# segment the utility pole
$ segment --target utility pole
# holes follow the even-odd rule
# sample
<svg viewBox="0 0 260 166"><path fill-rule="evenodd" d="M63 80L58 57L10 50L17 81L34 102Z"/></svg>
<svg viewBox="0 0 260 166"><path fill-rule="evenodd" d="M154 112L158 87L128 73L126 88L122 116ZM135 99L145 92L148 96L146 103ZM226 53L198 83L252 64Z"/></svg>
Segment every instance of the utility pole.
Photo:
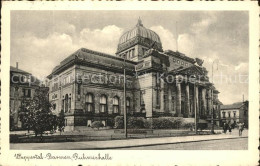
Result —
<svg viewBox="0 0 260 166"><path fill-rule="evenodd" d="M125 60L126 58L126 53L124 56L124 128L125 138L127 138L127 118L126 103L126 64Z"/></svg>

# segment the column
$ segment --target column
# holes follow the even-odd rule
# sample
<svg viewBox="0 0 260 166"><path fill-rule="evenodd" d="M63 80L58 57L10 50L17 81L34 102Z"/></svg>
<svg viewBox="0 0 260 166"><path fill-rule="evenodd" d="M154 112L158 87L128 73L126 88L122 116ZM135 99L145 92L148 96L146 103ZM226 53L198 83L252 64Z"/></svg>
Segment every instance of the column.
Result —
<svg viewBox="0 0 260 166"><path fill-rule="evenodd" d="M199 115L199 95L198 86L195 87L196 95L196 105L197 115Z"/></svg>
<svg viewBox="0 0 260 166"><path fill-rule="evenodd" d="M196 104L196 84L194 84L193 89L193 111L192 112L195 116L195 114L197 110L195 109L197 109Z"/></svg>
<svg viewBox="0 0 260 166"><path fill-rule="evenodd" d="M202 90L202 115L205 116L206 114L206 90L204 87Z"/></svg>
<svg viewBox="0 0 260 166"><path fill-rule="evenodd" d="M207 109L208 115L208 116L211 115L211 90L209 89L207 90L208 94L208 101L207 99L208 109L207 107L208 111Z"/></svg>
<svg viewBox="0 0 260 166"><path fill-rule="evenodd" d="M169 112L172 112L172 107L173 109L172 104L172 90L170 85L168 85L168 107L169 105L168 109L169 107Z"/></svg>
<svg viewBox="0 0 260 166"><path fill-rule="evenodd" d="M181 84L179 83L177 83L177 99L176 108L176 112L178 116L181 116Z"/></svg>
<svg viewBox="0 0 260 166"><path fill-rule="evenodd" d="M187 82L186 87L186 92L185 90L186 94L185 93L186 97L186 106L185 113L184 117L188 117L190 110L190 101L189 94L190 96L189 91L189 85Z"/></svg>
<svg viewBox="0 0 260 166"><path fill-rule="evenodd" d="M164 83L165 82L161 81L161 85L160 98L160 112L164 112L164 107L165 109L164 102Z"/></svg>

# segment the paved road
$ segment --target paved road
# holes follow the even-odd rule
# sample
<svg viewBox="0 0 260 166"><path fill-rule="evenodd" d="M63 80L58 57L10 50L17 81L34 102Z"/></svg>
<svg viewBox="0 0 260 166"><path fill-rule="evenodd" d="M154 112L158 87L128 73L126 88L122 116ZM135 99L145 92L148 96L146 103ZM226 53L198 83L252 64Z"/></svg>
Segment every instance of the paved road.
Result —
<svg viewBox="0 0 260 166"><path fill-rule="evenodd" d="M127 150L247 150L248 148L248 138L240 138L236 139L230 139L216 140L197 142L182 143L174 144L161 145L149 146L140 147L124 148L120 148L118 149Z"/></svg>

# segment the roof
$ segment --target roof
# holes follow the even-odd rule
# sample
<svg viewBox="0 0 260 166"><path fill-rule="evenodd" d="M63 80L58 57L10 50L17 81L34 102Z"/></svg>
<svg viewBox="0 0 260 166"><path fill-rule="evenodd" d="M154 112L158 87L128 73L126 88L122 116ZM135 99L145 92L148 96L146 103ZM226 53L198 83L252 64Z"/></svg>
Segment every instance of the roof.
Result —
<svg viewBox="0 0 260 166"><path fill-rule="evenodd" d="M243 102L236 102L238 103L234 103L229 105L222 105L220 106L221 110L237 109L241 108L244 104Z"/></svg>
<svg viewBox="0 0 260 166"><path fill-rule="evenodd" d="M160 37L153 31L144 27L140 19L139 18L137 25L132 29L126 32L121 36L119 40L119 44L125 43L126 42L137 36L139 36L150 39L153 41L158 42L156 43L161 43Z"/></svg>
<svg viewBox="0 0 260 166"><path fill-rule="evenodd" d="M11 84L27 85L32 85L39 86L41 82L41 81L30 73L15 67L11 66L10 67L10 72L20 73L20 76L19 77L15 77L11 79ZM29 80L27 81L24 80L23 79L24 76L26 76L30 77L30 82ZM23 81L20 81L22 82L19 81L21 78Z"/></svg>
<svg viewBox="0 0 260 166"><path fill-rule="evenodd" d="M95 51L84 48L81 48L60 62L60 64L55 67L52 71L51 76L52 74L56 74L63 69L61 68L69 64L81 63L79 64L85 63L89 63L95 65L106 67L113 68L121 69L122 71L124 64L124 60L126 63L126 68L130 70L134 70L136 62L125 60L123 58Z"/></svg>
<svg viewBox="0 0 260 166"><path fill-rule="evenodd" d="M190 62L194 64L195 62L195 60L194 59L189 57L184 54L177 51L177 52L170 50L165 50L164 53L168 55L169 55L182 59Z"/></svg>
<svg viewBox="0 0 260 166"><path fill-rule="evenodd" d="M26 74L32 74L25 71L15 67L11 66L10 67L10 72L16 72Z"/></svg>

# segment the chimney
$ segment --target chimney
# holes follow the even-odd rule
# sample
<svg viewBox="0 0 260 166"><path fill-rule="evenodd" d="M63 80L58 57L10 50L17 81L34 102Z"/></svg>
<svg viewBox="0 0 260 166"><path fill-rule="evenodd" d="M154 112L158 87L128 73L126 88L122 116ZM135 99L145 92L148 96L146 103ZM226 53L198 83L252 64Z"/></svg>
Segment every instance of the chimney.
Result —
<svg viewBox="0 0 260 166"><path fill-rule="evenodd" d="M18 69L18 62L16 62L16 69Z"/></svg>

